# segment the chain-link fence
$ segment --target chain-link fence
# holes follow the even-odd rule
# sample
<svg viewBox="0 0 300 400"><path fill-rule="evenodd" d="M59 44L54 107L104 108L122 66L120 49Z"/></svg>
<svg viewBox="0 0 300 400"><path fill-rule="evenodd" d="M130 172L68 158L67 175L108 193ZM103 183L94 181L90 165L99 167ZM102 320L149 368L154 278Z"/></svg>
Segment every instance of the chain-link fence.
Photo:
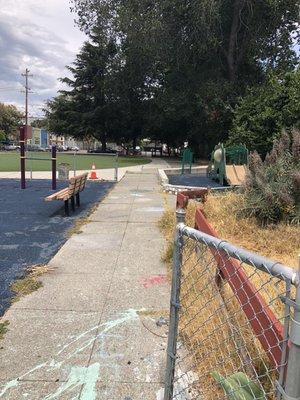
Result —
<svg viewBox="0 0 300 400"><path fill-rule="evenodd" d="M199 231L188 227L182 223L177 226L174 253L170 320L165 391L165 400L188 400L201 399L206 400L227 399L234 400L263 399L280 399L293 400L300 398L300 308L300 297L298 288L299 274L291 268L276 263Z"/></svg>

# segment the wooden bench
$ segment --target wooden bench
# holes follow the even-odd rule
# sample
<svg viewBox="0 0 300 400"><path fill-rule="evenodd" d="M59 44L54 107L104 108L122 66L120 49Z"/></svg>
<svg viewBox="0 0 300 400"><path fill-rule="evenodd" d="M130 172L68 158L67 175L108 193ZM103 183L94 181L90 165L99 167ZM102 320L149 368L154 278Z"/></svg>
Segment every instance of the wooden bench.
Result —
<svg viewBox="0 0 300 400"><path fill-rule="evenodd" d="M88 175L88 173L84 173L84 174L70 178L68 187L46 197L44 200L48 202L56 200L64 201L65 207L65 213L68 217L69 213L69 200L71 200L71 206L73 211L75 211L75 198L76 200L76 204L79 208L80 204L80 193L84 190Z"/></svg>

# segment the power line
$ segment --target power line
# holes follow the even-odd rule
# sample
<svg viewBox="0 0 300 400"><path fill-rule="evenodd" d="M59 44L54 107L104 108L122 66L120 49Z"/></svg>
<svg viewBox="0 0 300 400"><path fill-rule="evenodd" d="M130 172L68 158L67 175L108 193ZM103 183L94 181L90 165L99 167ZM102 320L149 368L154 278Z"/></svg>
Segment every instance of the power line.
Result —
<svg viewBox="0 0 300 400"><path fill-rule="evenodd" d="M9 87L0 87L0 91L12 91L21 92L21 88Z"/></svg>

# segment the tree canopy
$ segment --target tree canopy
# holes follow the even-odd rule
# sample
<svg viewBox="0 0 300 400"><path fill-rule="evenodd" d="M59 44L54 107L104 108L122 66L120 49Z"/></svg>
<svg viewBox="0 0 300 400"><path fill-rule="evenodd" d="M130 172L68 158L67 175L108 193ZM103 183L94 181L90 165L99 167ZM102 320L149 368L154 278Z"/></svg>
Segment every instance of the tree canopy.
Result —
<svg viewBox="0 0 300 400"><path fill-rule="evenodd" d="M272 74L264 85L250 89L246 96L241 99L234 112L233 125L229 137L229 142L232 143L240 142L246 144L249 150L255 150L264 155L271 149L274 139L278 137L285 128L289 130L300 125L300 67L294 72L287 73L280 79Z"/></svg>
<svg viewBox="0 0 300 400"><path fill-rule="evenodd" d="M22 116L23 117L21 113L15 106L11 105L7 105L3 103L0 103L0 134L2 139L0 140L6 140L10 138L11 137L16 137L18 132L18 128L21 124L22 120Z"/></svg>
<svg viewBox="0 0 300 400"><path fill-rule="evenodd" d="M118 141L130 140L134 142L142 136L164 141L171 146L179 145L188 139L198 154L206 155L219 140L226 140L230 131L235 131L232 126L236 104L248 93L249 89L265 85L271 73L279 80L286 74L294 70L298 61L294 43L299 43L298 19L299 15L298 0L171 0L71 0L73 12L77 13L77 25L88 34L89 40L84 45L70 69L74 78L62 80L71 87L48 105L57 110L56 117L62 110L65 119L60 128L80 135L87 134L97 137L104 143L108 137ZM71 119L67 125L66 115Z"/></svg>

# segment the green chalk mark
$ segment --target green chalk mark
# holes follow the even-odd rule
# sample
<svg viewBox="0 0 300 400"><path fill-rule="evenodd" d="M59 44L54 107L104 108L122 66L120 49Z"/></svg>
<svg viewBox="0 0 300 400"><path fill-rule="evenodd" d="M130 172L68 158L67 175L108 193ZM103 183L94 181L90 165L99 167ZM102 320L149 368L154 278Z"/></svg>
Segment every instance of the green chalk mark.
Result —
<svg viewBox="0 0 300 400"><path fill-rule="evenodd" d="M58 388L56 392L45 397L44 400L52 400L61 398L61 395L71 391L78 387L83 386L82 397L81 395L82 400L96 400L96 390L95 386L99 377L100 365L99 363L95 363L87 367L72 367L71 371L67 380Z"/></svg>

